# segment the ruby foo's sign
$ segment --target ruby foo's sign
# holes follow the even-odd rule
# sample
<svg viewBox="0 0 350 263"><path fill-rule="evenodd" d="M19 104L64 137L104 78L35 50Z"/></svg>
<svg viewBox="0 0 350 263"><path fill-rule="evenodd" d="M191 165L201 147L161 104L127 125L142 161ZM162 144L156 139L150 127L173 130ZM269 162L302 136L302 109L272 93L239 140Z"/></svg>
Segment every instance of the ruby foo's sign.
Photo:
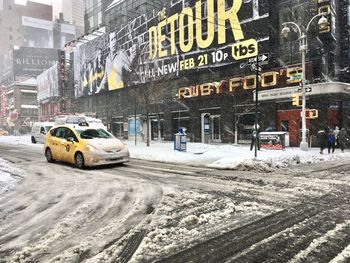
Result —
<svg viewBox="0 0 350 263"><path fill-rule="evenodd" d="M223 94L228 93L232 94L235 90L241 88L245 90L252 90L256 88L256 74L251 75L235 77L230 79L217 82L204 83L202 84L179 88L177 95L178 99L186 99L213 95L218 94ZM262 73L261 75L259 87L264 88L277 88L289 86L295 86L299 84L301 79L302 72L302 68L298 66L294 66L296 67L283 68Z"/></svg>

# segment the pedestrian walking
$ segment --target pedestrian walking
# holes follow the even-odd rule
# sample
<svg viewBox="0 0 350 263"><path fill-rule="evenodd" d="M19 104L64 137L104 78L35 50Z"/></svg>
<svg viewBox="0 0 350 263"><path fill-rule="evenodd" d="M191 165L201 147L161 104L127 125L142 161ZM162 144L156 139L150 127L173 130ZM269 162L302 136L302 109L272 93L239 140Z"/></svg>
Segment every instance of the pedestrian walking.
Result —
<svg viewBox="0 0 350 263"><path fill-rule="evenodd" d="M335 144L336 140L334 132L332 129L330 129L328 135L327 133L327 138L328 152L330 155L330 151L332 148L332 153L334 153L335 149Z"/></svg>
<svg viewBox="0 0 350 263"><path fill-rule="evenodd" d="M319 143L320 149L320 154L323 154L323 152L327 144L327 135L324 129L323 130L319 130L317 134L317 138Z"/></svg>
<svg viewBox="0 0 350 263"><path fill-rule="evenodd" d="M260 130L259 132L260 126L258 125L256 126L257 130L256 131L255 126L254 124L254 129L252 135L250 149L250 151L252 151L255 144L255 140L257 140L258 150L260 150L260 143L259 134Z"/></svg>
<svg viewBox="0 0 350 263"><path fill-rule="evenodd" d="M339 131L338 136L338 142L339 148L340 148L343 153L346 146L347 138L347 133L345 128L343 128Z"/></svg>
<svg viewBox="0 0 350 263"><path fill-rule="evenodd" d="M335 126L334 133L336 141L335 142L335 146L339 145L338 144L338 135L340 131L339 127L337 126Z"/></svg>

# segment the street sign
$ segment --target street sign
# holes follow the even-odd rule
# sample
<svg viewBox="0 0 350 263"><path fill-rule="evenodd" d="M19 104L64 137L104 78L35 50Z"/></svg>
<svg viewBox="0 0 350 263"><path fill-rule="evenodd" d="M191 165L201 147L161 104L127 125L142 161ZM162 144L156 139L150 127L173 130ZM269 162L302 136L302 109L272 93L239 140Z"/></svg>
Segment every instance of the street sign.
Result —
<svg viewBox="0 0 350 263"><path fill-rule="evenodd" d="M256 63L252 63L254 64L251 64L251 71L256 71ZM258 72L260 73L262 71L262 67L260 66L258 66Z"/></svg>
<svg viewBox="0 0 350 263"><path fill-rule="evenodd" d="M261 65L265 65L269 63L269 53L262 53L264 54L259 54L258 57L258 64ZM248 64L256 64L256 57L253 57L248 59Z"/></svg>
<svg viewBox="0 0 350 263"><path fill-rule="evenodd" d="M305 87L305 91L306 93L311 92L312 92L312 88L310 87ZM300 89L299 87L298 92L301 93L302 91L301 87Z"/></svg>

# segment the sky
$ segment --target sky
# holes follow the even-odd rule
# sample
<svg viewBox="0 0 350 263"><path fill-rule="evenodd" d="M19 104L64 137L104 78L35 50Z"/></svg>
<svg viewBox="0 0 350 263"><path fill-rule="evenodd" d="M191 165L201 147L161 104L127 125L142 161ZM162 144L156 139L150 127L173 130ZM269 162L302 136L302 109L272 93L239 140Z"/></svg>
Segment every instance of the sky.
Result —
<svg viewBox="0 0 350 263"><path fill-rule="evenodd" d="M53 7L53 19L55 19L55 17L59 17L59 12L61 12L62 8L62 0L31 0L29 1L41 3L54 6ZM24 4L29 0L16 0L14 1L18 4Z"/></svg>

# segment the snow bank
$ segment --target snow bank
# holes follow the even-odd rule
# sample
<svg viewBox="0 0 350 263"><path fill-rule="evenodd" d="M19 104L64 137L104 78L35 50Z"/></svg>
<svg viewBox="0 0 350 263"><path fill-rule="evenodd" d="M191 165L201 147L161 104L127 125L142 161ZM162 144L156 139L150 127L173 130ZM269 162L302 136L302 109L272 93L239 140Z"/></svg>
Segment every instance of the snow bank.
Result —
<svg viewBox="0 0 350 263"><path fill-rule="evenodd" d="M24 175L24 171L23 171L12 166L11 163L5 160L0 158L0 194L1 194L10 190L14 188L19 179L21 179Z"/></svg>
<svg viewBox="0 0 350 263"><path fill-rule="evenodd" d="M226 169L254 170L269 171L275 168L287 167L291 165L300 164L316 163L326 161L345 160L350 158L350 152L341 153L338 148L334 154L327 154L321 155L318 148L313 148L308 151L302 151L298 148L289 147L284 150L268 150L264 149L258 151L257 158L254 157L254 151L250 151L249 146L245 145L238 146L226 144L213 145L198 143L187 143L187 152L181 152L173 150L173 143L169 142L153 142L150 147L140 142L135 146L134 142L127 141L132 158L163 162L180 163L196 166L204 166L213 168Z"/></svg>
<svg viewBox="0 0 350 263"><path fill-rule="evenodd" d="M23 136L0 136L0 144L4 143L7 144L22 145L26 145L34 147L40 148L44 145L39 143L35 144L31 143L31 139L30 135L25 135Z"/></svg>

